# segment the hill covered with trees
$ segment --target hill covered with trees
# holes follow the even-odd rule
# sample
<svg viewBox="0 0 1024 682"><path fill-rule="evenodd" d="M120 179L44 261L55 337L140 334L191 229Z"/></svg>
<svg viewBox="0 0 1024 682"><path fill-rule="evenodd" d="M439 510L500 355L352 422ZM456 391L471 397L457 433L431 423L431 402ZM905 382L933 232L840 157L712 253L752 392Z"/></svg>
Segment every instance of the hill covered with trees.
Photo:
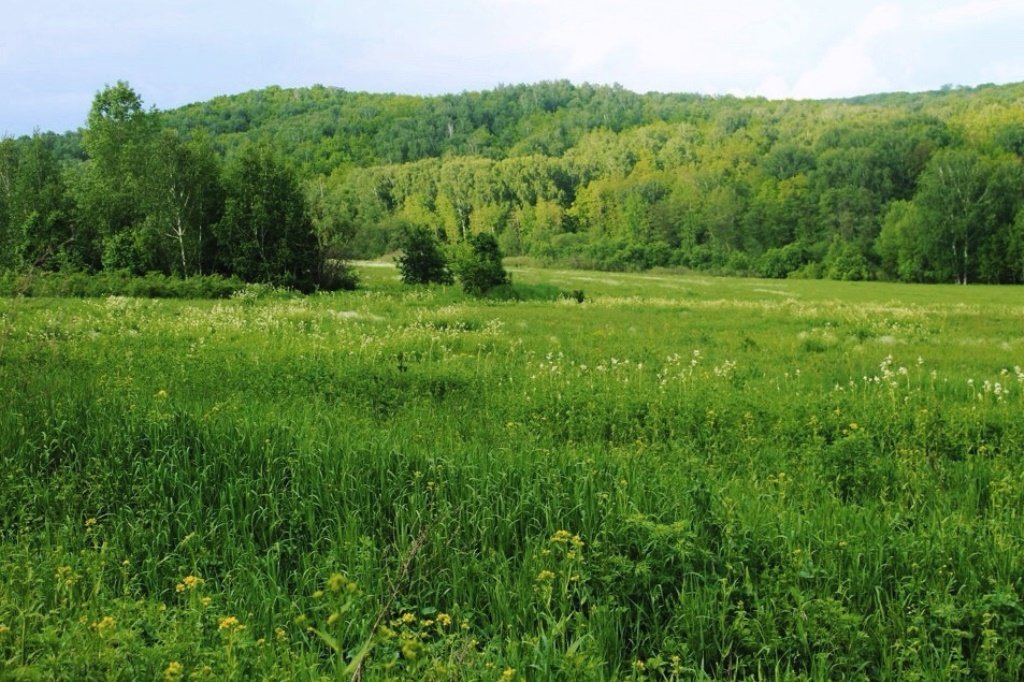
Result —
<svg viewBox="0 0 1024 682"><path fill-rule="evenodd" d="M324 256L371 257L392 250L407 228L428 228L454 244L481 232L495 235L504 254L528 256L540 262L610 269L674 266L719 273L940 282L1024 282L1024 84L868 96L849 100L799 101L650 93L558 81L438 97L354 93L335 88L263 89L158 113L134 104L149 141L140 147L105 136L95 103L86 128L77 133L5 140L0 148L0 259L9 266L47 254L46 267L123 267L183 274L214 271L263 280L283 266L269 263L283 249L286 274L276 280L313 282ZM308 227L285 227L268 243L253 225L290 226L285 214L308 221ZM282 214L268 215L278 189L291 197ZM268 195L252 202L261 177Z"/></svg>

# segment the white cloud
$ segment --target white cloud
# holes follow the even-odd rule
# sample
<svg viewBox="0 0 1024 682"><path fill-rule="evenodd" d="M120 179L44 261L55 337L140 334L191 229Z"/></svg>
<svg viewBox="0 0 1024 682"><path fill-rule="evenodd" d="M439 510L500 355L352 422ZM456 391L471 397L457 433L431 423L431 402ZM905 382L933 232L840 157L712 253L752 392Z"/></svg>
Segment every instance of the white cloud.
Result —
<svg viewBox="0 0 1024 682"><path fill-rule="evenodd" d="M898 67L894 64L878 65L876 56L878 44L904 28L907 24L905 13L898 5L887 4L874 7L849 35L830 48L817 65L800 75L790 93L795 97L836 97L882 91L893 88L892 83L888 74Z"/></svg>
<svg viewBox="0 0 1024 682"><path fill-rule="evenodd" d="M1019 19L1024 18L1024 4L1017 0L974 0L938 10L926 17L926 24L934 27L948 29L962 29L971 24L984 24L1015 18Z"/></svg>
<svg viewBox="0 0 1024 682"><path fill-rule="evenodd" d="M426 94L490 88L496 85L562 78L597 83L619 82L629 89L809 97L844 96L896 89L919 90L948 83L1005 82L1024 78L1018 43L1024 28L1024 0L873 0L760 0L383 0L360 3L350 0L181 0L163 4L127 3L117 0L36 0L11 6L0 23L0 90L9 95L0 111L0 129L17 131L79 124L93 92L121 77L130 80L147 101L163 108L276 83L285 86L321 83L349 88ZM52 105L58 95L75 93L83 102L76 105Z"/></svg>

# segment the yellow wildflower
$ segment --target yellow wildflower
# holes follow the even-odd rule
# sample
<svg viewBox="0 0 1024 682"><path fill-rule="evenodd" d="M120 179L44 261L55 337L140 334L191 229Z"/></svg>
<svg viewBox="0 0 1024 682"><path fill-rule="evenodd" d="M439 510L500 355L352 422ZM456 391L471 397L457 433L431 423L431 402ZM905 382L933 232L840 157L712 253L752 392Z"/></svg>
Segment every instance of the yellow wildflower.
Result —
<svg viewBox="0 0 1024 682"><path fill-rule="evenodd" d="M452 619L446 612L442 612L437 615L437 623L446 628L452 624Z"/></svg>
<svg viewBox="0 0 1024 682"><path fill-rule="evenodd" d="M194 590L204 583L203 579L194 575L188 575L183 578L181 582L177 583L176 588L176 592L183 592L187 590Z"/></svg>
<svg viewBox="0 0 1024 682"><path fill-rule="evenodd" d="M328 588L333 592L338 592L344 587L347 581L341 573L334 573L329 578L327 582Z"/></svg>
<svg viewBox="0 0 1024 682"><path fill-rule="evenodd" d="M500 680L504 682L507 682L514 679L516 675L516 668L507 667L502 673Z"/></svg>
<svg viewBox="0 0 1024 682"><path fill-rule="evenodd" d="M572 538L572 534L568 531L563 529L555 532L550 539L551 542L562 543L566 543Z"/></svg>
<svg viewBox="0 0 1024 682"><path fill-rule="evenodd" d="M242 625L235 616L226 616L219 619L218 624L218 629L221 630L230 630L229 631L241 629Z"/></svg>
<svg viewBox="0 0 1024 682"><path fill-rule="evenodd" d="M163 672L164 680L171 681L179 679L183 673L183 665L175 660L170 662Z"/></svg>
<svg viewBox="0 0 1024 682"><path fill-rule="evenodd" d="M554 579L555 573L549 570L545 569L539 572L536 578L536 582L546 582Z"/></svg>
<svg viewBox="0 0 1024 682"><path fill-rule="evenodd" d="M99 633L103 633L116 627L116 621L113 617L108 615L101 618L98 622L94 623L92 627Z"/></svg>

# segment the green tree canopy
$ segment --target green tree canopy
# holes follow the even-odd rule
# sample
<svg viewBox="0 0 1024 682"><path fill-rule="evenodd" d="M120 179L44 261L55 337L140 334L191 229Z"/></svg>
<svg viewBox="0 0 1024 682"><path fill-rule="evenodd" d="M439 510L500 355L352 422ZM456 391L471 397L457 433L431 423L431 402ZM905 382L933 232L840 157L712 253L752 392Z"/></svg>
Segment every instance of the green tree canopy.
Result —
<svg viewBox="0 0 1024 682"><path fill-rule="evenodd" d="M319 254L317 240L297 177L292 168L265 145L250 145L242 149L226 166L224 180L226 198L223 217L214 229L220 245L220 267L228 274L234 274L247 281L264 282L306 290L313 289Z"/></svg>

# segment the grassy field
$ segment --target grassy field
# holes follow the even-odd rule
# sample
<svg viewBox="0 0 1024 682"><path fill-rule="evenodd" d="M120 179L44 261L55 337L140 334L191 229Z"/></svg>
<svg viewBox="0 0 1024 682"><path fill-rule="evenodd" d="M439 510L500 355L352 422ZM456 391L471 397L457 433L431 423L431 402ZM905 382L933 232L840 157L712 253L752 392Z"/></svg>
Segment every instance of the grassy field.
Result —
<svg viewBox="0 0 1024 682"><path fill-rule="evenodd" d="M364 680L1018 679L1024 664L1024 291L1019 288L921 286L515 270L519 301L475 301L452 288L403 288L391 268L363 267L360 291L299 298L255 287L226 301L6 299L0 307L0 679L121 680L187 679ZM584 304L557 294L583 289Z"/></svg>

